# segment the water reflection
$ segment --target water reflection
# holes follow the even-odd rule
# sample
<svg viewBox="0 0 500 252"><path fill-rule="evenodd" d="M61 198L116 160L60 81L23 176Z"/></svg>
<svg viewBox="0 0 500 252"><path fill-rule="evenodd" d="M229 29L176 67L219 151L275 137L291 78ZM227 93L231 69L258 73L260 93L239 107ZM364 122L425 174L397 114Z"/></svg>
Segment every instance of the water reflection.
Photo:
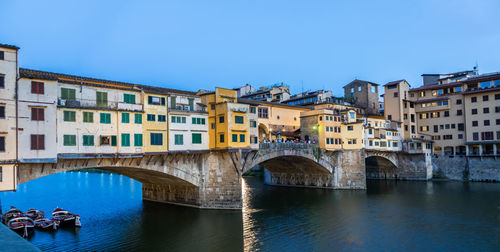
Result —
<svg viewBox="0 0 500 252"><path fill-rule="evenodd" d="M384 250L436 250L440 251L457 250L491 251L497 250L500 239L500 184L486 183L369 181L367 191L336 191L320 189L276 187L264 185L260 178L244 178L242 187L243 195L243 211L208 211L141 201L141 184L122 175L105 173L70 172L48 176L20 185L18 192L0 193L4 211L12 204L24 210L35 206L49 214L57 205L82 215L82 229L63 229L56 232L38 232L29 240L43 250L60 251L124 250L167 251L281 251Z"/></svg>

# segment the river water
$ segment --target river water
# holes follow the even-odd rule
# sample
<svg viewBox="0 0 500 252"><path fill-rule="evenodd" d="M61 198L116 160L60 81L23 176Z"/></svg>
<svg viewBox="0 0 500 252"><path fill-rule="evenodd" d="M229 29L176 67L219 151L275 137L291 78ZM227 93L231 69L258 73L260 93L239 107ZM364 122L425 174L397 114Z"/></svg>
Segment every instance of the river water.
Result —
<svg viewBox="0 0 500 252"><path fill-rule="evenodd" d="M61 207L81 215L83 227L79 229L61 229L54 233L37 232L28 240L42 250L53 251L231 251L367 251L393 251L397 250L414 251L430 250L435 251L497 251L500 247L500 183L369 181L367 191L337 191L321 189L277 187L264 185L260 177L243 178L244 211L232 211L201 210L142 201L140 183L121 175L105 173L67 172L45 177L20 185L18 191L0 193L1 207L5 211L12 205L24 210L35 207L45 211L47 216L56 207Z"/></svg>

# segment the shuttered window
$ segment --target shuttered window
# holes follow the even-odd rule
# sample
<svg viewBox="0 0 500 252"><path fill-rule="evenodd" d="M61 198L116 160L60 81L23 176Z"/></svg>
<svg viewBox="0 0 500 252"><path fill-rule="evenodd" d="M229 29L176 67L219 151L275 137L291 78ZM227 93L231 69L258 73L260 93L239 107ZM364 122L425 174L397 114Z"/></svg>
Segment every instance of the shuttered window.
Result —
<svg viewBox="0 0 500 252"><path fill-rule="evenodd" d="M44 109L42 108L31 108L31 120L34 121L44 121Z"/></svg>
<svg viewBox="0 0 500 252"><path fill-rule="evenodd" d="M40 135L36 134L37 135L31 135L31 150L43 150L45 149L44 140L44 135Z"/></svg>
<svg viewBox="0 0 500 252"><path fill-rule="evenodd" d="M153 114L147 114L147 121L155 121L155 115Z"/></svg>
<svg viewBox="0 0 500 252"><path fill-rule="evenodd" d="M201 133L192 133L192 143L195 144L201 144L202 142Z"/></svg>
<svg viewBox="0 0 500 252"><path fill-rule="evenodd" d="M138 147L143 146L143 135L141 134L134 134L134 146Z"/></svg>
<svg viewBox="0 0 500 252"><path fill-rule="evenodd" d="M135 114L135 123L138 124L142 124L142 114Z"/></svg>
<svg viewBox="0 0 500 252"><path fill-rule="evenodd" d="M175 142L175 145L183 145L183 135L177 134L174 136L175 140L174 138Z"/></svg>
<svg viewBox="0 0 500 252"><path fill-rule="evenodd" d="M171 96L170 99L170 104L171 102L170 107L172 109L176 109L176 98L175 96Z"/></svg>
<svg viewBox="0 0 500 252"><path fill-rule="evenodd" d="M162 133L150 133L150 139L151 145L164 145L162 144L163 138Z"/></svg>
<svg viewBox="0 0 500 252"><path fill-rule="evenodd" d="M44 94L44 84L43 82L33 81L31 83L31 93L34 94Z"/></svg>
<svg viewBox="0 0 500 252"><path fill-rule="evenodd" d="M244 122L244 117L242 116L235 116L235 123L238 124L243 124Z"/></svg>
<svg viewBox="0 0 500 252"><path fill-rule="evenodd" d="M4 119L5 117L5 106L0 106L0 119Z"/></svg>
<svg viewBox="0 0 500 252"><path fill-rule="evenodd" d="M245 134L240 134L240 142L245 142Z"/></svg>
<svg viewBox="0 0 500 252"><path fill-rule="evenodd" d="M68 100L75 100L76 98L75 92L76 93L75 89L65 88L61 88L61 99Z"/></svg>
<svg viewBox="0 0 500 252"><path fill-rule="evenodd" d="M117 146L117 136L113 135L112 137L111 135L111 145L113 146Z"/></svg>
<svg viewBox="0 0 500 252"><path fill-rule="evenodd" d="M110 124L111 122L111 114L107 113L100 113L100 123L106 124Z"/></svg>
<svg viewBox="0 0 500 252"><path fill-rule="evenodd" d="M166 116L164 115L158 115L158 122L166 122Z"/></svg>
<svg viewBox="0 0 500 252"><path fill-rule="evenodd" d="M124 94L124 103L135 104L135 95L131 94Z"/></svg>
<svg viewBox="0 0 500 252"><path fill-rule="evenodd" d="M94 146L94 136L92 135L83 135L83 146Z"/></svg>
<svg viewBox="0 0 500 252"><path fill-rule="evenodd" d="M130 134L122 133L121 136L121 146L126 147L130 146Z"/></svg>
<svg viewBox="0 0 500 252"><path fill-rule="evenodd" d="M76 135L63 135L63 145L66 146L76 146Z"/></svg>
<svg viewBox="0 0 500 252"><path fill-rule="evenodd" d="M0 136L0 152L5 152L5 136Z"/></svg>
<svg viewBox="0 0 500 252"><path fill-rule="evenodd" d="M1 75L0 76L0 88L5 88L5 76Z"/></svg>
<svg viewBox="0 0 500 252"><path fill-rule="evenodd" d="M99 107L103 108L107 107L107 94L106 92L102 92L96 91L96 106Z"/></svg>
<svg viewBox="0 0 500 252"><path fill-rule="evenodd" d="M129 117L129 113L122 113L122 123L129 123L130 119Z"/></svg>
<svg viewBox="0 0 500 252"><path fill-rule="evenodd" d="M232 134L232 142L238 142L238 135L236 134Z"/></svg>
<svg viewBox="0 0 500 252"><path fill-rule="evenodd" d="M93 112L83 112L83 122L86 123L92 123L94 122L93 117L94 119Z"/></svg>
<svg viewBox="0 0 500 252"><path fill-rule="evenodd" d="M75 122L76 120L76 112L74 111L64 111L63 114L64 112L63 116L63 120L69 122Z"/></svg>
<svg viewBox="0 0 500 252"><path fill-rule="evenodd" d="M193 111L194 109L194 99L192 98L190 98L188 99L190 111Z"/></svg>

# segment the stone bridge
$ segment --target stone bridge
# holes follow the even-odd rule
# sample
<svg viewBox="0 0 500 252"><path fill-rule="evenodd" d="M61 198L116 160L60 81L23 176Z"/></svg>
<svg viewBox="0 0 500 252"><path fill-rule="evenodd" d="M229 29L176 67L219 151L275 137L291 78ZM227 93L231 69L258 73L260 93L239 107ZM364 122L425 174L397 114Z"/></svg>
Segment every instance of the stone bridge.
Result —
<svg viewBox="0 0 500 252"><path fill-rule="evenodd" d="M79 169L98 168L130 177L142 183L143 199L148 200L203 208L226 209L240 209L242 204L241 175L256 165L262 165L266 170L266 182L275 185L317 187L335 189L366 189L366 180L365 157L391 163L397 172L388 173L386 168L380 169L386 178L411 179L424 179L429 178L420 166L427 162L419 156L412 156L396 153L388 153L359 150L349 150L327 151L310 144L273 143L269 144L261 144L259 150L251 150L245 149L157 154L140 156L114 155L73 158L59 158L57 163L23 163L18 166L18 182L22 183L51 174ZM390 177L385 174L398 174ZM398 169L403 166L408 168Z"/></svg>
<svg viewBox="0 0 500 252"><path fill-rule="evenodd" d="M402 152L370 150L365 150L366 170L366 177L369 179L396 179L419 180L427 180L432 178L432 168L431 155L422 153L420 154L410 154Z"/></svg>

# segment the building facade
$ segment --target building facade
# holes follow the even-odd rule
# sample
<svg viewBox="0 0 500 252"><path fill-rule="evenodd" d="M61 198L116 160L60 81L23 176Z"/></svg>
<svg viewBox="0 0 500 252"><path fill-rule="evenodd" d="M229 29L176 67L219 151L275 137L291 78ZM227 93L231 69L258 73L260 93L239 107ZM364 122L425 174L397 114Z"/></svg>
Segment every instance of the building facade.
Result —
<svg viewBox="0 0 500 252"><path fill-rule="evenodd" d="M348 84L344 86L344 96L347 101L351 102L354 106L359 106L365 109L366 113L373 114L378 114L380 105L379 106L378 84L372 82L355 79Z"/></svg>

